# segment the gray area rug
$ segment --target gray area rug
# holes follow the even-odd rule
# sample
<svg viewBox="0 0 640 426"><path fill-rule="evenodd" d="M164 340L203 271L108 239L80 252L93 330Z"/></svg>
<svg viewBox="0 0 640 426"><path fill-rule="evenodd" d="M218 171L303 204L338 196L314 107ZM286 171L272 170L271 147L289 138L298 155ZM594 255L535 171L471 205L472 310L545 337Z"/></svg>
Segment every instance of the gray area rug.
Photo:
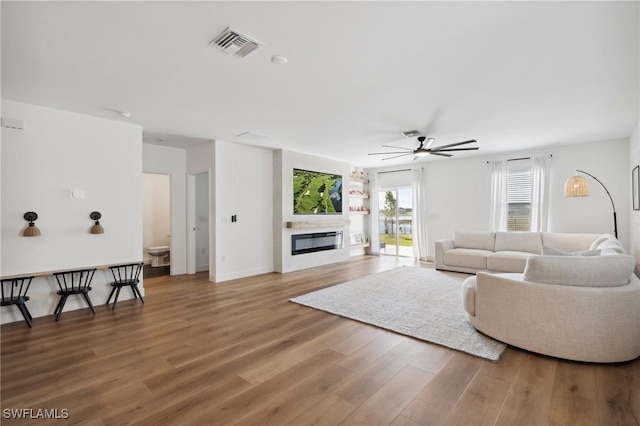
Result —
<svg viewBox="0 0 640 426"><path fill-rule="evenodd" d="M478 332L467 322L461 299L461 285L467 275L441 272L430 269L403 266L316 291L291 299L292 302L349 318L419 339L434 343L497 362L506 348L505 344L492 339Z"/></svg>

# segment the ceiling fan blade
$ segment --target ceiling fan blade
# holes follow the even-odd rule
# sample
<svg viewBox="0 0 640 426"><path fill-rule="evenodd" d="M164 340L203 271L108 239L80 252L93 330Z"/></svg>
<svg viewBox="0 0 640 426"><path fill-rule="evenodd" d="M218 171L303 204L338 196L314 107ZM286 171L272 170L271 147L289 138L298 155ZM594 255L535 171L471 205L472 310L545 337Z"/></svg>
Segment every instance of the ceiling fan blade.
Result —
<svg viewBox="0 0 640 426"><path fill-rule="evenodd" d="M413 149L402 147L387 145L382 145L382 147L386 147L390 148L399 149L410 151L413 151Z"/></svg>
<svg viewBox="0 0 640 426"><path fill-rule="evenodd" d="M414 153L412 152L408 153L404 153L400 155L395 156L386 158L383 158L382 161L392 159L409 155L411 155Z"/></svg>
<svg viewBox="0 0 640 426"><path fill-rule="evenodd" d="M430 148L435 141L435 138L428 138L427 141L427 146L426 144L425 149L430 149Z"/></svg>
<svg viewBox="0 0 640 426"><path fill-rule="evenodd" d="M451 154L447 154L436 152L432 152L434 151L430 152L430 155L435 155L448 157L452 157L452 155Z"/></svg>
<svg viewBox="0 0 640 426"><path fill-rule="evenodd" d="M433 152L438 152L457 151L464 151L477 150L480 148L476 147L472 147L474 148L455 148L445 149L435 148L429 151Z"/></svg>
<svg viewBox="0 0 640 426"><path fill-rule="evenodd" d="M413 150L411 150L407 152L402 151L398 152L384 152L368 153L368 155L380 155L399 154L408 154L413 153Z"/></svg>
<svg viewBox="0 0 640 426"><path fill-rule="evenodd" d="M463 145L464 144L473 143L478 142L474 139L466 141L454 143L440 146L432 149L436 149L447 148L455 146Z"/></svg>

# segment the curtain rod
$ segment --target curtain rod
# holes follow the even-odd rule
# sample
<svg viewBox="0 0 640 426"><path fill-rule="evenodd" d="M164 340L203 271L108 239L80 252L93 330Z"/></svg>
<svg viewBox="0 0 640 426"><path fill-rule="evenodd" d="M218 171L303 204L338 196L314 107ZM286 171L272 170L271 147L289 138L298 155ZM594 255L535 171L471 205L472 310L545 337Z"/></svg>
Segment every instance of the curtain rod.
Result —
<svg viewBox="0 0 640 426"><path fill-rule="evenodd" d="M516 158L508 159L505 161L513 161L528 160L532 158L530 157L519 157L521 158ZM554 156L551 154L548 156L552 158ZM487 161L487 165L488 164L491 162Z"/></svg>

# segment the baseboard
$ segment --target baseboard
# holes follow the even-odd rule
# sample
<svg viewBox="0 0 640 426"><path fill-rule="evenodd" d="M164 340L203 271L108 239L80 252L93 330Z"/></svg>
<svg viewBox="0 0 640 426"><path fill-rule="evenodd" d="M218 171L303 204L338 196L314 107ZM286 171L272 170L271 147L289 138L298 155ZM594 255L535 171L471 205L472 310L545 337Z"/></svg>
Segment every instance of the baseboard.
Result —
<svg viewBox="0 0 640 426"><path fill-rule="evenodd" d="M247 270L240 271L221 274L217 274L211 275L213 282L218 283L226 281L248 277L258 275L274 272L275 270L274 265L269 265L271 266L265 267L255 268Z"/></svg>

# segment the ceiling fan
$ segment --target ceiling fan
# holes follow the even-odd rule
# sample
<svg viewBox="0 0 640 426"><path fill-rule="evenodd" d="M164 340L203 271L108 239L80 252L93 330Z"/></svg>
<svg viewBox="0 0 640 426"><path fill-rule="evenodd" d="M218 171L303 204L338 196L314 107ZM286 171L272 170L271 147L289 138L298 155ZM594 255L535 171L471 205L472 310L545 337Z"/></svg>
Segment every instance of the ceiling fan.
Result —
<svg viewBox="0 0 640 426"><path fill-rule="evenodd" d="M418 148L412 149L388 145L383 145L383 147L404 150L402 151L381 152L371 153L367 155L386 155L399 154L387 158L383 158L382 161L409 155L414 155L414 161L419 157L425 157L431 155L447 157L453 156L447 152L460 151L465 151L478 150L478 147L454 148L458 146L478 142L474 139L435 147L431 147L436 140L433 138L428 138L424 136L416 137L419 142Z"/></svg>

